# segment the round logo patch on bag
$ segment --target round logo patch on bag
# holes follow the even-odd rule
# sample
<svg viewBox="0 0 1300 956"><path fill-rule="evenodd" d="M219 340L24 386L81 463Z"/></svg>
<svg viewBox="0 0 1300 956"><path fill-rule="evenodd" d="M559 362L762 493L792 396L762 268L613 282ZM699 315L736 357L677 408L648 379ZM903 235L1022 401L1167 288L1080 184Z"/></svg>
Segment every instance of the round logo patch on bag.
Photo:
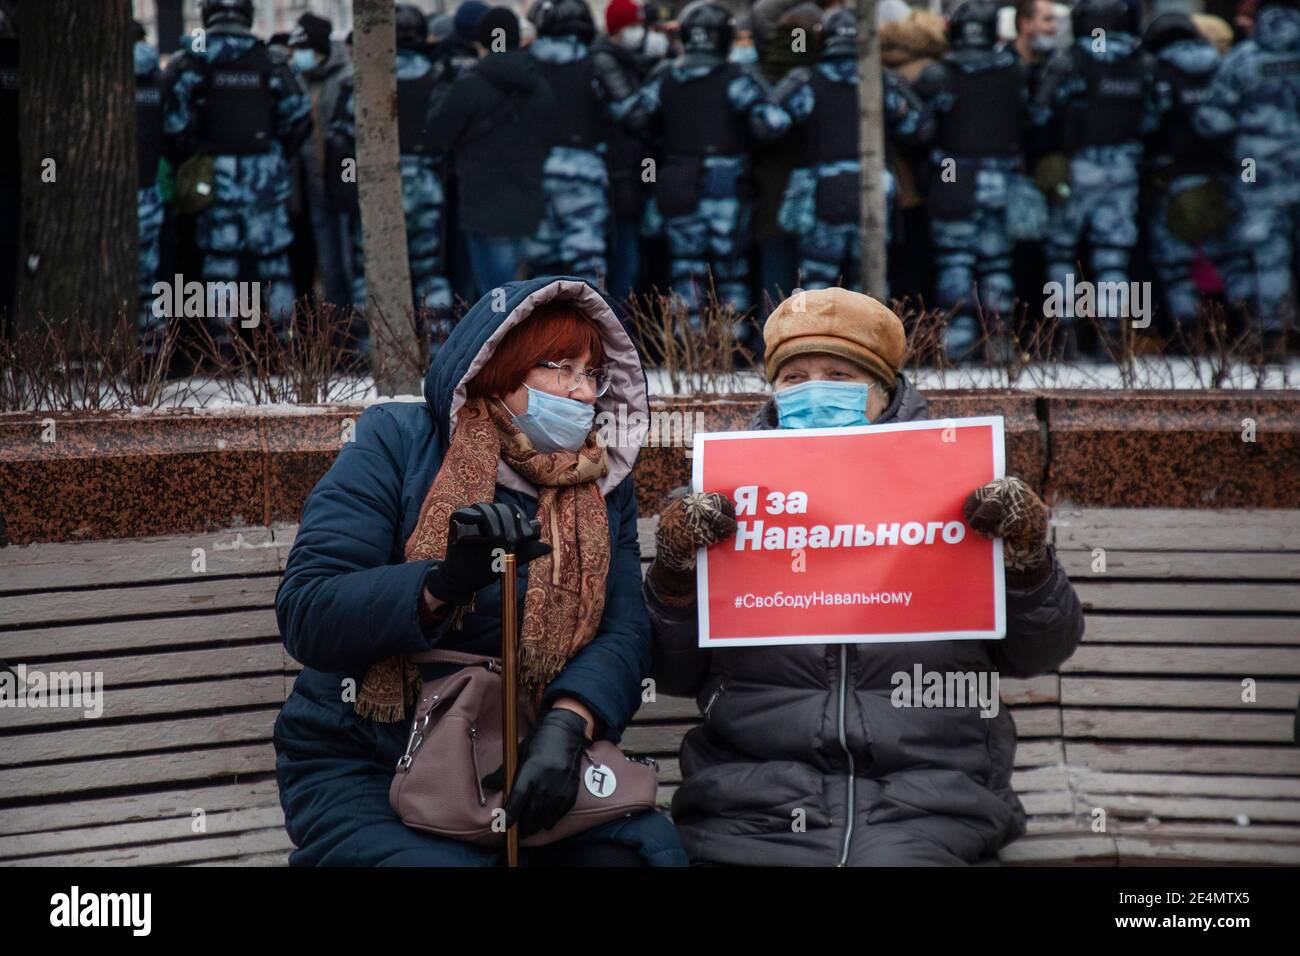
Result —
<svg viewBox="0 0 1300 956"><path fill-rule="evenodd" d="M617 785L617 777L611 768L593 763L586 769L583 779L587 790L594 796L598 798L607 798L615 792Z"/></svg>

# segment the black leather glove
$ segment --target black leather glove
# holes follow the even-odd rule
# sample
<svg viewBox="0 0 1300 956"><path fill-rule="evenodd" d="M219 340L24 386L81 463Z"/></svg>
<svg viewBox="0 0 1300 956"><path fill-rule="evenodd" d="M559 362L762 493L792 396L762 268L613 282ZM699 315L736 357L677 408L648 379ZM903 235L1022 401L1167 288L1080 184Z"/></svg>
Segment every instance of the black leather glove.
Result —
<svg viewBox="0 0 1300 956"><path fill-rule="evenodd" d="M450 517L446 557L432 565L425 578L424 587L436 598L450 605L466 605L477 591L491 584L499 575L501 568L497 561L500 552L514 552L520 565L549 553L552 547L539 541L540 526L509 505L502 503L480 503L455 511Z"/></svg>
<svg viewBox="0 0 1300 956"><path fill-rule="evenodd" d="M551 708L533 731L520 745L518 774L505 807L507 826L518 823L521 838L555 826L574 805L577 799L582 757L587 743L585 718L573 711L563 708ZM482 779L484 790L499 791L504 787L504 769L500 767Z"/></svg>

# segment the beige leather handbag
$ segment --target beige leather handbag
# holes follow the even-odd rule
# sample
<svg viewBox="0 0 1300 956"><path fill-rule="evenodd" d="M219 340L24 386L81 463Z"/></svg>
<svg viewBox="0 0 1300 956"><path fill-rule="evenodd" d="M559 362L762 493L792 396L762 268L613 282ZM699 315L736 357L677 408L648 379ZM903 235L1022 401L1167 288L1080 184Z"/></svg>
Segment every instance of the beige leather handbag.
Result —
<svg viewBox="0 0 1300 956"><path fill-rule="evenodd" d="M390 789L390 805L407 826L483 846L506 843L502 792L484 792L480 779L500 766L503 758L501 665L499 659L438 650L411 655L412 661L465 665L449 675L423 684L406 750L399 760ZM628 756L610 741L597 741L586 749L576 804L555 827L521 839L522 846L540 846L556 842L608 821L654 809L657 790L657 765L651 758ZM526 720L521 719L521 734L527 734Z"/></svg>

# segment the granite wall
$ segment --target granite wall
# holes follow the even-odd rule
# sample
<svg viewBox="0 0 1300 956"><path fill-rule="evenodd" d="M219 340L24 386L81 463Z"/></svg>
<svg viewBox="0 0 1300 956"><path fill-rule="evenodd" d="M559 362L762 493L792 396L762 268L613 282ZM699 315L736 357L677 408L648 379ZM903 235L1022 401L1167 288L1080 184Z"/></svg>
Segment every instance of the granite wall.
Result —
<svg viewBox="0 0 1300 956"><path fill-rule="evenodd" d="M296 521L308 492L330 464L364 408L336 405L213 411L172 410L143 413L15 413L0 415L0 513L8 540L14 543L147 536ZM1111 507L1300 508L1300 392L1191 391L1187 392L953 391L929 392L931 418L1000 414L1006 419L1007 472L1025 477L1052 503ZM690 458L680 439L691 430L742 429L764 400L758 395L671 397L655 403L651 411L669 413L658 437L652 432L638 464L637 489L642 514L655 512L667 491L690 480Z"/></svg>

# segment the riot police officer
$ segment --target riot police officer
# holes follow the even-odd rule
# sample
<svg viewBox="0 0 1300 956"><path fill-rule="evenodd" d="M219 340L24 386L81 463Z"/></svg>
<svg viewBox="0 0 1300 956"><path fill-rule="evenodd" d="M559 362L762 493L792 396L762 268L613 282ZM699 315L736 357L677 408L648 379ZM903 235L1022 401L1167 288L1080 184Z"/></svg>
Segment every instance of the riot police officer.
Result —
<svg viewBox="0 0 1300 956"><path fill-rule="evenodd" d="M1058 289L1068 289L1083 243L1090 247L1087 279L1095 283L1113 283L1120 293L1117 297L1098 297L1097 324L1110 334L1118 334L1121 320L1129 316L1128 289L1131 253L1137 241L1139 169L1143 138L1158 123L1159 109L1152 62L1139 48L1134 14L1123 0L1080 0L1071 13L1073 45L1052 58L1044 69L1035 104L1035 122L1047 133L1035 177L1049 199L1046 251L1048 279ZM1072 302L1066 301L1062 324L1066 354L1074 350L1078 330ZM1101 355L1100 344L1091 351Z"/></svg>
<svg viewBox="0 0 1300 956"><path fill-rule="evenodd" d="M1023 144L1029 102L1024 65L1010 49L997 47L997 6L992 0L968 0L955 10L948 24L949 51L917 78L916 91L934 110L935 136L932 150L928 209L937 263L936 302L951 315L944 342L948 357L956 362L970 357L982 338L977 308L987 328L1012 315L1015 287L1011 272L1014 243L1040 227L1044 212L1037 196L1023 188ZM1038 204L1026 209L1025 199Z"/></svg>
<svg viewBox="0 0 1300 956"><path fill-rule="evenodd" d="M427 54L425 16L413 4L398 3L395 16L398 131L403 206L413 305L423 322L433 353L450 332L452 298L445 265L445 200L442 177L442 158L434 147L425 121L442 71L450 68L446 61L432 61ZM331 155L355 155L355 96L352 76L342 80L336 111L330 127ZM353 216L353 304L363 309L367 301L360 215ZM362 354L369 351L370 337L360 314L353 323L354 345Z"/></svg>
<svg viewBox="0 0 1300 956"><path fill-rule="evenodd" d="M742 314L750 308L747 259L750 234L749 152L751 141L774 139L790 128L790 117L774 102L771 89L752 67L727 61L735 26L728 9L710 0L694 0L678 18L683 55L656 68L639 95L648 114L658 120L663 157L657 168L655 191L647 217L651 224L661 219L669 247L672 288L685 302L689 321L698 327L701 301L711 284L719 302ZM758 349L754 328L742 325L734 331L743 346Z"/></svg>
<svg viewBox="0 0 1300 956"><path fill-rule="evenodd" d="M819 289L835 285L857 289L860 284L860 242L859 233L860 175L857 46L857 13L843 7L828 14L821 27L822 43L818 64L812 69L798 67L786 75L776 89L775 98L796 125L805 126L805 160L792 174L779 217L782 226L797 236L799 282L804 288ZM894 144L914 144L928 139L934 127L922 102L893 73L882 74L887 155ZM889 241L895 190L887 161L885 175L887 204L886 236Z"/></svg>
<svg viewBox="0 0 1300 956"><path fill-rule="evenodd" d="M202 258L202 278L207 282L258 281L264 302L262 309L278 335L287 335L292 315L294 293L288 251L293 237L287 208L292 186L288 161L311 133L311 103L285 60L274 57L263 41L252 35L253 0L202 0L200 11L204 34L170 62L164 76L164 140L169 155L177 169L178 187L199 210L195 222L195 241ZM218 345L231 339L233 318L228 316L208 316Z"/></svg>
<svg viewBox="0 0 1300 956"><path fill-rule="evenodd" d="M1297 324L1293 265L1300 229L1300 11L1295 0L1262 0L1251 38L1228 51L1196 116L1196 129L1208 135L1230 137L1233 188L1240 216L1232 232L1234 245L1249 255L1248 271L1234 284L1230 275L1228 293L1233 300L1246 301L1255 315L1255 327L1269 353L1279 348Z"/></svg>
<svg viewBox="0 0 1300 956"><path fill-rule="evenodd" d="M636 87L631 72L616 58L604 53L592 55L595 25L585 0L544 0L535 12L539 36L528 48L561 107L543 174L545 204L542 220L525 250L531 275L572 274L603 285L607 268L606 243L609 215L609 182L605 159L605 123L609 120L626 123L633 129L645 127L644 115L635 101Z"/></svg>
<svg viewBox="0 0 1300 956"><path fill-rule="evenodd" d="M1143 181L1147 196L1149 257L1161 284L1166 312L1176 336L1197 315L1198 291L1194 268L1198 260L1215 267L1238 284L1239 256L1228 242L1228 198L1224 172L1226 161L1222 142L1199 134L1193 127L1195 112L1206 96L1221 59L1215 47L1199 33L1190 17L1183 13L1165 13L1153 20L1144 34L1142 48L1155 59L1157 81L1163 89L1161 122L1144 144Z"/></svg>

